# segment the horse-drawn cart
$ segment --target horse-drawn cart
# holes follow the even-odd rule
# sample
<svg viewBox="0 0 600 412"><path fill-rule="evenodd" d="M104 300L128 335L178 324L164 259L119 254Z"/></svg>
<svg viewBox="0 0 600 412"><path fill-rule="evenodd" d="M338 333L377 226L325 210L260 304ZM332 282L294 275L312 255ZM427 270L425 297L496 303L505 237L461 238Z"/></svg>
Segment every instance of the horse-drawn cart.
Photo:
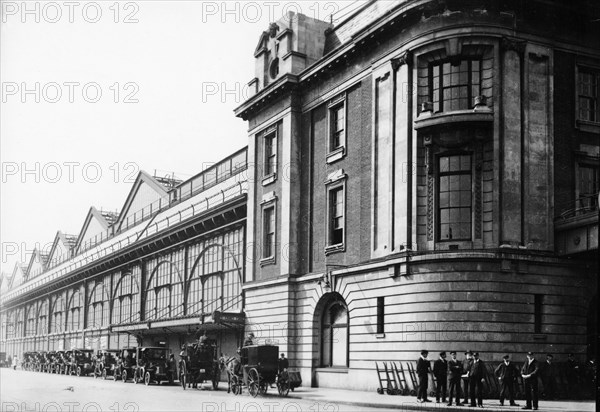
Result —
<svg viewBox="0 0 600 412"><path fill-rule="evenodd" d="M219 363L217 359L217 346L212 342L202 344L189 344L184 347L181 354L181 358L179 362L179 380L181 385L184 390L188 387L192 386L196 388L198 384L206 382L211 382L214 390L218 388L220 377L220 370Z"/></svg>
<svg viewBox="0 0 600 412"><path fill-rule="evenodd" d="M283 396L287 396L292 385L287 371L278 374L278 354L279 350L278 346L268 345L252 345L241 348L241 365L239 373L233 374L230 379L231 385L231 389L234 394L238 395L242 393L243 387L247 387L250 395L256 397L258 394L265 395L271 385L277 383L278 393Z"/></svg>

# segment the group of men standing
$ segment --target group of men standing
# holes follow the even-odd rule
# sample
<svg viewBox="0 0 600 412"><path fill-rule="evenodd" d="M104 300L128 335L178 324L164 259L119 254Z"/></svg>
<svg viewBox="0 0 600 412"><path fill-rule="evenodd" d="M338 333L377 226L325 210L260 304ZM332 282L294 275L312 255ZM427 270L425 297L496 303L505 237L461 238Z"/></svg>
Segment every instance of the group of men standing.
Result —
<svg viewBox="0 0 600 412"><path fill-rule="evenodd" d="M449 391L448 406L452 406L454 399L456 406L462 406L468 403L470 407L483 407L483 385L486 375L486 369L484 363L479 357L479 352L465 351L465 358L462 362L457 359L457 352L451 351L451 360L446 360L446 352L440 352L439 359L434 362L433 373L436 383L436 402L446 402L447 385L449 381ZM539 370L538 364L532 352L527 352L527 359L520 372L523 379L526 399L526 404L522 409L538 410L538 391L537 378ZM502 362L495 370L495 374L501 384L500 403L503 407L505 399L509 400L511 406L519 406L515 403L514 384L519 374L519 370L510 360L509 356L505 355ZM427 350L423 350L417 364L417 374L419 378L419 386L417 396L417 402L431 402L427 399L428 377L431 367ZM464 401L461 404L461 380L463 385Z"/></svg>

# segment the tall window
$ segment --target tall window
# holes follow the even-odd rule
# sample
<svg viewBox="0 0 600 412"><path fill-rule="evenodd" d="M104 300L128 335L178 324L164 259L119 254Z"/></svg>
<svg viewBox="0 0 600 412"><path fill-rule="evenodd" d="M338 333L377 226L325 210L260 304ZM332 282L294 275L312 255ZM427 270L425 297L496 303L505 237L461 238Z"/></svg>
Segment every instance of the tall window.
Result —
<svg viewBox="0 0 600 412"><path fill-rule="evenodd" d="M597 197L600 190L600 169L597 165L579 163L578 186L578 196L580 204L577 206L585 208L597 206Z"/></svg>
<svg viewBox="0 0 600 412"><path fill-rule="evenodd" d="M263 167L264 171L264 176L269 176L275 174L277 169L277 135L275 130L266 134L264 138L264 163Z"/></svg>
<svg viewBox="0 0 600 412"><path fill-rule="evenodd" d="M87 328L97 328L108 324L108 298L103 282L97 282L91 292L88 310L88 321Z"/></svg>
<svg viewBox="0 0 600 412"><path fill-rule="evenodd" d="M270 258L274 257L275 253L275 206L274 205L263 208L263 212L263 255L263 259Z"/></svg>
<svg viewBox="0 0 600 412"><path fill-rule="evenodd" d="M67 326L67 330L71 331L75 331L80 329L81 312L82 302L81 295L79 290L75 290L72 295L70 301L68 313Z"/></svg>
<svg viewBox="0 0 600 412"><path fill-rule="evenodd" d="M329 245L339 245L344 243L344 230L345 224L344 213L345 209L344 202L344 189L342 185L329 190Z"/></svg>
<svg viewBox="0 0 600 412"><path fill-rule="evenodd" d="M542 333L542 315L543 295L541 294L535 294L534 297L534 333Z"/></svg>
<svg viewBox="0 0 600 412"><path fill-rule="evenodd" d="M429 70L429 82L430 98L433 103L434 108L434 112L438 112L471 109L474 105L474 99L481 94L481 75L482 67L481 60L477 59L466 59L464 60L431 64Z"/></svg>
<svg viewBox="0 0 600 412"><path fill-rule="evenodd" d="M25 336L35 336L36 334L37 307L34 305L30 305L26 311L27 315L25 332Z"/></svg>
<svg viewBox="0 0 600 412"><path fill-rule="evenodd" d="M346 110L344 101L342 101L329 108L330 122L330 151L333 151L342 147L345 146L345 139L346 119L345 112Z"/></svg>
<svg viewBox="0 0 600 412"><path fill-rule="evenodd" d="M593 122L600 122L600 106L598 101L600 93L600 71L579 67L578 70L577 89L578 97L578 119L581 120Z"/></svg>
<svg viewBox="0 0 600 412"><path fill-rule="evenodd" d="M57 297L54 303L52 314L51 324L51 328L50 332L53 333L63 332L64 330L65 305L63 295Z"/></svg>
<svg viewBox="0 0 600 412"><path fill-rule="evenodd" d="M37 333L39 335L46 335L48 332L48 325L49 307L48 300L44 299L40 306L38 314Z"/></svg>
<svg viewBox="0 0 600 412"><path fill-rule="evenodd" d="M342 301L334 300L326 306L323 314L321 331L322 333L322 366L327 367L348 367L348 311L346 306Z"/></svg>
<svg viewBox="0 0 600 412"><path fill-rule="evenodd" d="M181 273L183 268L184 250L180 249L166 256L153 259L147 263L147 273L151 274L149 280L145 309L146 319L154 319L169 318L183 315L183 286Z"/></svg>
<svg viewBox="0 0 600 412"><path fill-rule="evenodd" d="M18 309L16 313L16 318L15 325L16 323L15 332L15 337L22 337L24 334L24 313L23 309Z"/></svg>
<svg viewBox="0 0 600 412"><path fill-rule="evenodd" d="M114 281L118 283L116 287L113 305L112 323L118 324L122 324L139 321L140 320L139 305L139 288L138 284L140 277L140 266L135 266L130 273L116 273Z"/></svg>
<svg viewBox="0 0 600 412"><path fill-rule="evenodd" d="M377 297L377 333L379 334L383 334L385 330L384 331L385 311L385 297Z"/></svg>
<svg viewBox="0 0 600 412"><path fill-rule="evenodd" d="M438 197L439 201L438 214L438 223L439 233L438 240L471 240L471 219L472 195L471 155L465 154L459 155L441 156L439 159L439 186Z"/></svg>

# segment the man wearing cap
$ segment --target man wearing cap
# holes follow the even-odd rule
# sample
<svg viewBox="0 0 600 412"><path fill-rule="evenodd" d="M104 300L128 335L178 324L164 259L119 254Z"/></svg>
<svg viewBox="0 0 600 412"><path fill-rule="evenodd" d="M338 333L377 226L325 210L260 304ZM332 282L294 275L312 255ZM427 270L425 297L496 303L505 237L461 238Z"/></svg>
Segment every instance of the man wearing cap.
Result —
<svg viewBox="0 0 600 412"><path fill-rule="evenodd" d="M473 361L472 352L469 350L465 352L465 359L463 360L462 369L465 375L462 375L464 391L464 404L469 404L469 379L468 374L471 368Z"/></svg>
<svg viewBox="0 0 600 412"><path fill-rule="evenodd" d="M508 394L508 398L511 406L518 406L514 400L514 381L517 377L518 371L515 366L511 363L509 359L509 355L503 356L503 361L495 370L495 374L499 381L501 385L500 398L500 403L503 407L507 392Z"/></svg>
<svg viewBox="0 0 600 412"><path fill-rule="evenodd" d="M431 370L431 366L429 360L427 359L428 353L427 349L426 350L421 351L421 357L418 359L416 371L419 379L419 386L417 396L417 402L431 402L427 399L428 379L428 374Z"/></svg>
<svg viewBox="0 0 600 412"><path fill-rule="evenodd" d="M462 374L463 372L462 363L458 361L456 351L450 352L451 358L448 362L449 384L449 401L448 406L452 406L453 394L455 394L456 404L458 406L462 406L461 399L461 387L460 383Z"/></svg>
<svg viewBox="0 0 600 412"><path fill-rule="evenodd" d="M446 359L446 354L444 351L439 354L439 359L434 362L433 373L435 377L436 381L436 402L439 403L441 394L442 402L446 402L447 382L448 365Z"/></svg>
<svg viewBox="0 0 600 412"><path fill-rule="evenodd" d="M475 406L483 407L483 384L485 377L486 372L485 367L483 363L479 358L479 354L480 353L476 352L472 355L474 359L468 374L471 399L470 407L477 407Z"/></svg>
<svg viewBox="0 0 600 412"><path fill-rule="evenodd" d="M540 368L540 372L542 380L543 388L543 394L545 399L556 399L556 371L555 366L553 362L553 354L546 354L546 361L542 364Z"/></svg>
<svg viewBox="0 0 600 412"><path fill-rule="evenodd" d="M538 375L538 362L536 361L532 352L527 352L527 360L524 364L521 370L521 375L523 379L525 392L526 404L522 409L530 409L537 410L538 408L538 381L537 383Z"/></svg>

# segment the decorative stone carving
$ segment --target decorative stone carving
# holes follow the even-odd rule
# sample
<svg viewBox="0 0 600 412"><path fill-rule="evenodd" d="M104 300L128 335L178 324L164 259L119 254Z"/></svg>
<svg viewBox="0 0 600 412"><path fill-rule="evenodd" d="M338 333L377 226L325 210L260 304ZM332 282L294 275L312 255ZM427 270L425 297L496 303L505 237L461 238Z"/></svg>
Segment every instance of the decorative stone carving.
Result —
<svg viewBox="0 0 600 412"><path fill-rule="evenodd" d="M399 67L405 64L410 65L412 61L412 53L410 50L406 50L402 55L395 58L391 60L392 67L394 71L398 70Z"/></svg>
<svg viewBox="0 0 600 412"><path fill-rule="evenodd" d="M521 57L524 54L526 46L526 41L515 39L516 38L503 37L501 41L501 49L506 52L507 51L516 51Z"/></svg>
<svg viewBox="0 0 600 412"><path fill-rule="evenodd" d="M269 35L271 38L275 38L280 28L276 23L270 23L269 28Z"/></svg>

